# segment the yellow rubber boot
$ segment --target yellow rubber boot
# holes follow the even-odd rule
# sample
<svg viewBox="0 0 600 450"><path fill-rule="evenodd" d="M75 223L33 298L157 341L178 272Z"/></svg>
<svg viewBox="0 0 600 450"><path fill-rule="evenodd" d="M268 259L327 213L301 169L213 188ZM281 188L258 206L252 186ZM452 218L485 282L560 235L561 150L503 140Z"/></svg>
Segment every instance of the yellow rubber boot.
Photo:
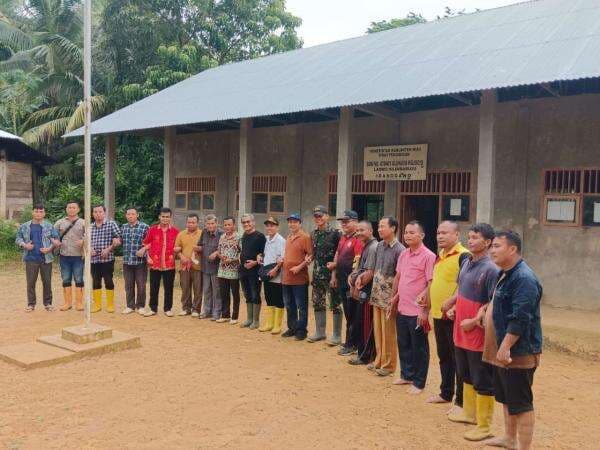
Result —
<svg viewBox="0 0 600 450"><path fill-rule="evenodd" d="M83 288L81 287L76 287L76 292L75 290L76 296L76 301L75 306L77 311L82 311L84 310L83 299Z"/></svg>
<svg viewBox="0 0 600 450"><path fill-rule="evenodd" d="M471 424L476 424L477 422L475 414L476 410L476 393L474 389L473 385L467 383L463 383L463 404L462 411L448 415L448 420L455 422Z"/></svg>
<svg viewBox="0 0 600 450"><path fill-rule="evenodd" d="M61 305L60 311L67 311L71 309L72 309L72 288L73 287L69 286L63 288L64 298L64 303L62 307Z"/></svg>
<svg viewBox="0 0 600 450"><path fill-rule="evenodd" d="M114 313L115 309L114 304L114 290L111 290L107 289L106 292L106 311L109 313Z"/></svg>
<svg viewBox="0 0 600 450"><path fill-rule="evenodd" d="M275 335L281 333L281 328L283 317L284 309L275 307L274 310L274 318L273 327L270 333Z"/></svg>
<svg viewBox="0 0 600 450"><path fill-rule="evenodd" d="M471 441L481 441L494 435L491 432L491 425L493 417L494 405L495 399L493 396L476 394L476 412L477 428L467 431L464 435L464 439Z"/></svg>
<svg viewBox="0 0 600 450"><path fill-rule="evenodd" d="M272 330L274 325L274 318L275 320L274 313L275 307L269 306L266 307L267 311L267 317L263 326L259 328L260 333L261 332L267 332Z"/></svg>
<svg viewBox="0 0 600 450"><path fill-rule="evenodd" d="M92 295L93 293L93 302L91 306L91 313L96 313L102 310L102 290L100 289L94 289Z"/></svg>

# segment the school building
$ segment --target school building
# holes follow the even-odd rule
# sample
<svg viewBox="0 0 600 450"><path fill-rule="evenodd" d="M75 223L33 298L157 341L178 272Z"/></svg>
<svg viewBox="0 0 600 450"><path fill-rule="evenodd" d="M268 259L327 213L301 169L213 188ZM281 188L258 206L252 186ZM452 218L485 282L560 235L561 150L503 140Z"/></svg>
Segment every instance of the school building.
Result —
<svg viewBox="0 0 600 450"><path fill-rule="evenodd" d="M520 232L524 241L524 255L543 281L546 303L593 309L600 308L600 279L596 265L600 258L600 0L538 0L412 26L232 64L208 70L92 123L92 134L106 136L105 199L110 210L114 207L114 165L120 135L133 133L164 139L164 204L174 208L179 225L190 212L238 216L240 211L255 213L259 224L269 214L284 218L289 212L301 212L307 229L312 229L311 210L317 204L329 205L332 216L350 207L374 223L385 213L398 216L402 224L417 218L425 225L428 246L435 248L435 229L440 220L457 220L464 230L479 220Z"/></svg>

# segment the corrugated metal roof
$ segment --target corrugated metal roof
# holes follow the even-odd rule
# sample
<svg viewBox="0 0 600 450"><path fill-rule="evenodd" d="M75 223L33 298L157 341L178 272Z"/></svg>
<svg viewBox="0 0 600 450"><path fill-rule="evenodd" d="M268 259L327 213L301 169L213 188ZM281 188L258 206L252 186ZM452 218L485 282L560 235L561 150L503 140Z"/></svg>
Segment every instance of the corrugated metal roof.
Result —
<svg viewBox="0 0 600 450"><path fill-rule="evenodd" d="M96 121L92 125L93 134L102 134L206 122L263 116L437 95L600 76L600 0L537 0L364 36L218 67L201 73ZM66 136L81 135L81 129Z"/></svg>
<svg viewBox="0 0 600 450"><path fill-rule="evenodd" d="M21 141L23 140L19 137L15 135L9 133L2 130L0 130L0 138L3 139L8 139Z"/></svg>

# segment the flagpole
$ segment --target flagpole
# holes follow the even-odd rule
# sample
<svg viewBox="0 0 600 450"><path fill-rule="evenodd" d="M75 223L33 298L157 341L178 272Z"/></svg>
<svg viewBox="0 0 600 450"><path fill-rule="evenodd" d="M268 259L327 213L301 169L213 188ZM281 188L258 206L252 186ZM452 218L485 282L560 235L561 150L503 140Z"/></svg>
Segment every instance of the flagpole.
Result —
<svg viewBox="0 0 600 450"><path fill-rule="evenodd" d="M87 229L86 233L85 246L84 277L84 297L85 301L84 314L84 327L89 327L91 320L91 230L92 221L91 216L92 207L91 202L91 182L92 172L91 149L91 132L90 128L91 118L91 8L91 0L84 0L84 10L83 14L84 30L83 62L84 68L83 86L84 90L84 217Z"/></svg>

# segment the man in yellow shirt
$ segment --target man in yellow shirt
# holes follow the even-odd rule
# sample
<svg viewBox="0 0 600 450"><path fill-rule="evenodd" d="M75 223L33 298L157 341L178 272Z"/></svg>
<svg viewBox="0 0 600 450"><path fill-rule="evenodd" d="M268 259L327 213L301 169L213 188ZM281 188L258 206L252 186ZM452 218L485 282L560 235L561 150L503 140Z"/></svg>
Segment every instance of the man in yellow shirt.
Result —
<svg viewBox="0 0 600 450"><path fill-rule="evenodd" d="M180 260L180 283L182 291L182 310L178 316L185 316L191 314L194 318L199 316L202 300L202 276L199 257L194 253L199 250L198 243L202 235L202 231L199 227L199 218L197 214L189 214L186 221L186 229L182 231L177 235L174 248L175 254L179 254Z"/></svg>
<svg viewBox="0 0 600 450"><path fill-rule="evenodd" d="M430 306L434 324L434 331L441 375L440 393L429 398L428 403L451 403L454 397L456 407L462 408L462 380L458 379L456 370L455 355L453 339L453 322L442 311L442 304L449 299L456 293L458 276L462 262L468 258L469 252L459 241L460 235L458 224L451 221L443 221L437 228L438 257L434 269L432 282L429 291Z"/></svg>

